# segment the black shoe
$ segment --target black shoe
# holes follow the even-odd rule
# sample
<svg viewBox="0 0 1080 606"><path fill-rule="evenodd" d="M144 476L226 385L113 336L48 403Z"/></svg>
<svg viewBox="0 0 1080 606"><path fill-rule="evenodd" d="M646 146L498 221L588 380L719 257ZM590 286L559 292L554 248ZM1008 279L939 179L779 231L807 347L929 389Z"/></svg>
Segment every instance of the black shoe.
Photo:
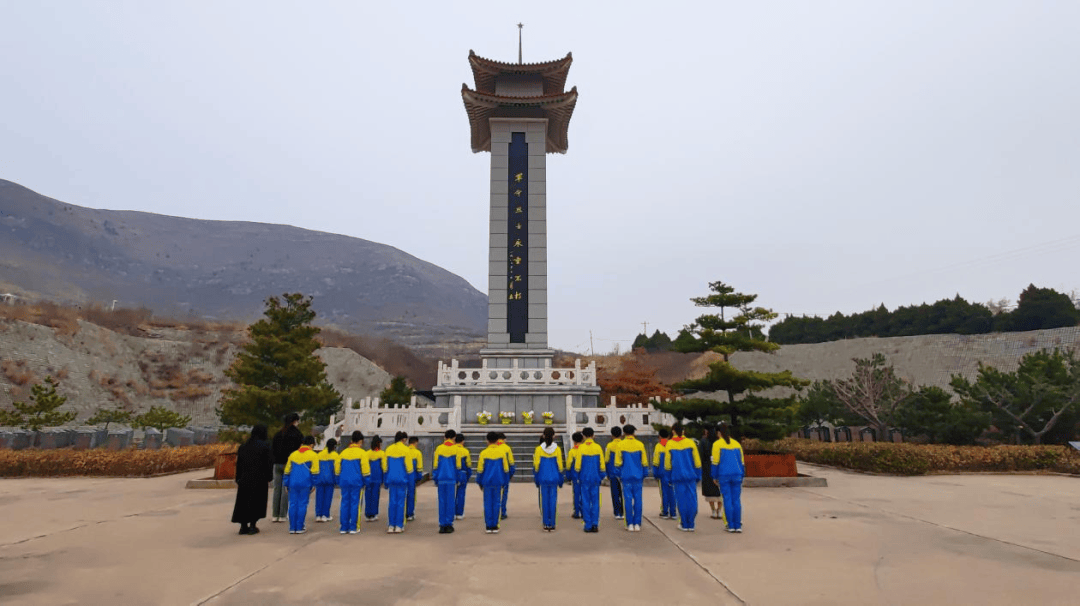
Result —
<svg viewBox="0 0 1080 606"><path fill-rule="evenodd" d="M449 533L453 533L455 530L453 526L452 525L446 527L447 531L446 531L449 535Z"/></svg>
<svg viewBox="0 0 1080 606"><path fill-rule="evenodd" d="M248 529L247 534L250 535L258 534L260 531L258 528L253 526Z"/></svg>
<svg viewBox="0 0 1080 606"><path fill-rule="evenodd" d="M445 526L440 526L439 530L439 534L446 534L447 532L447 527Z"/></svg>
<svg viewBox="0 0 1080 606"><path fill-rule="evenodd" d="M576 513L571 516L573 520L574 519L580 519L583 517L579 514L576 514Z"/></svg>
<svg viewBox="0 0 1080 606"><path fill-rule="evenodd" d="M508 518L507 514L503 513L501 516L500 520L504 520L508 519Z"/></svg>
<svg viewBox="0 0 1080 606"><path fill-rule="evenodd" d="M248 529L246 526L242 526L239 531L238 535L244 535L248 534Z"/></svg>

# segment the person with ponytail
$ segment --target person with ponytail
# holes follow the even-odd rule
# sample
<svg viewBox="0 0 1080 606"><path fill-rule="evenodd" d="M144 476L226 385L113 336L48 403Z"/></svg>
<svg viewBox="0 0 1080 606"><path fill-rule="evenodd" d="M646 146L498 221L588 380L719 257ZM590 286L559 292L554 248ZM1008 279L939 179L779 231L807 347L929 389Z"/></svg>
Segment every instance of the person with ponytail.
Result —
<svg viewBox="0 0 1080 606"><path fill-rule="evenodd" d="M337 452L337 440L332 438L327 441L326 446L318 455L320 463L320 474L314 479L315 489L315 522L328 522L334 518L330 515L336 480L335 473L336 463L339 456Z"/></svg>
<svg viewBox="0 0 1080 606"><path fill-rule="evenodd" d="M564 482L564 475L563 458L561 448L554 441L554 428L546 427L543 432L542 441L534 450L533 464L534 470L534 482L539 490L541 515L544 530L550 532L556 529L556 520L558 489L562 487Z"/></svg>
<svg viewBox="0 0 1080 606"><path fill-rule="evenodd" d="M720 438L715 441L712 450L712 476L714 481L718 485L723 496L723 505L727 520L727 532L732 533L742 533L741 487L745 472L744 454L740 443L732 438L730 427L727 423L719 425Z"/></svg>

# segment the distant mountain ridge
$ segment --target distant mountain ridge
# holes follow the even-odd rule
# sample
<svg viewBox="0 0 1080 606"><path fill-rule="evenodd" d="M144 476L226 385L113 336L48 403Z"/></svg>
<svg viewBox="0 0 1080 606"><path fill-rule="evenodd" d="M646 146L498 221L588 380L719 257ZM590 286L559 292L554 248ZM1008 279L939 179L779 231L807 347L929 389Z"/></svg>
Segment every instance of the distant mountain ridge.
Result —
<svg viewBox="0 0 1080 606"><path fill-rule="evenodd" d="M97 303L107 307L114 299L123 307L145 306L159 313L248 321L261 313L265 297L296 291L311 295L321 320L353 332L383 336L412 345L482 338L487 329L487 297L458 275L390 246L351 237L281 225L246 222L198 220L139 212L89 209L51 199L15 183L0 179L0 292L67 303Z"/></svg>

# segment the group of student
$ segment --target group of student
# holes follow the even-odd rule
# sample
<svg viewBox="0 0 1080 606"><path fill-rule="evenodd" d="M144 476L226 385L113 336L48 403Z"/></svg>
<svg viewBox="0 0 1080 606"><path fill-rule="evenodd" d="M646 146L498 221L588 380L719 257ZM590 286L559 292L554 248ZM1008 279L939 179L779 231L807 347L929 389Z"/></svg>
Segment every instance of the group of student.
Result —
<svg viewBox="0 0 1080 606"><path fill-rule="evenodd" d="M539 492L542 525L545 531L555 531L558 490L569 481L573 492L573 518L582 520L584 532L598 533L601 502L600 489L603 479L609 480L615 518L624 520L627 531L641 531L643 481L651 474L659 483L661 494L661 518L680 520L679 530L694 532L698 506L698 485L703 479L698 443L686 436L682 424L676 424L670 431L662 430L651 460L633 425L612 429L612 439L605 449L595 442L594 430L588 427L571 436L573 445L564 455L552 428L545 428L533 455L533 480ZM322 451L314 451L314 437L305 437L300 448L289 455L283 471L283 486L288 489L288 517L290 534L304 534L310 493L315 492L315 522L332 522L330 513L335 485L341 490L339 517L341 535L358 533L362 496L365 521L377 521L382 488L388 490L387 533L403 533L406 522L414 520L416 487L423 473L423 458L416 438L399 431L391 444L383 451L381 438L373 437L365 450L363 432L353 431L349 445L339 453L336 440L330 439ZM431 478L437 488L439 533L454 533L454 521L464 519L465 490L473 475L472 458L461 434L449 429L433 454ZM485 435L488 445L478 454L474 481L482 488L486 533L498 533L500 520L506 519L509 485L517 470L512 451L503 434L492 431ZM728 532L741 532L741 484L745 472L742 450L725 425L720 427L709 457L711 481L722 491Z"/></svg>

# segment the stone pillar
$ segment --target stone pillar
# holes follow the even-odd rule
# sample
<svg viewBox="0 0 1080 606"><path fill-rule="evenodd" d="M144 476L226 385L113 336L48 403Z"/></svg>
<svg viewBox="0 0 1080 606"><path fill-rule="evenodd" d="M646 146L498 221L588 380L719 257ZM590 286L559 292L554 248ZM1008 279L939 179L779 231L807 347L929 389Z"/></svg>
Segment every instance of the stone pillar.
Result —
<svg viewBox="0 0 1080 606"><path fill-rule="evenodd" d="M491 158L489 256L489 309L488 348L494 350L547 350L546 142L547 118L491 118Z"/></svg>

